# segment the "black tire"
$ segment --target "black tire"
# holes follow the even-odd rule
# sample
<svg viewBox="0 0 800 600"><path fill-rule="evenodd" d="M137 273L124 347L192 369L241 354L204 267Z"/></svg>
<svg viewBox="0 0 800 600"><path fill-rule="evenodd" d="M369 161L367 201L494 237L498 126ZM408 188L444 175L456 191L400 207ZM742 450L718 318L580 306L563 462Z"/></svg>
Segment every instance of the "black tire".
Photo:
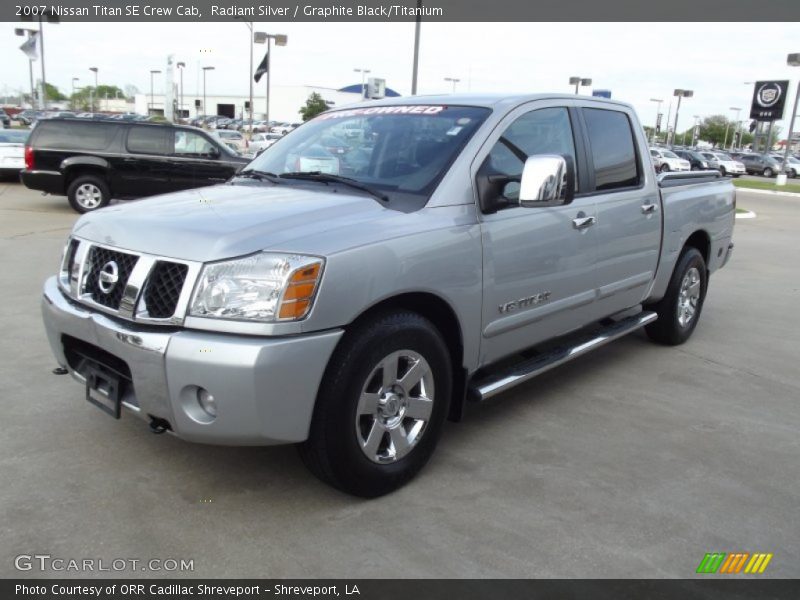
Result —
<svg viewBox="0 0 800 600"><path fill-rule="evenodd" d="M358 323L344 335L327 368L320 387L308 439L299 446L300 455L307 467L321 480L349 494L367 498L377 497L396 490L412 479L428 461L436 446L449 406L453 375L449 353L440 333L432 323L417 313L406 311L386 311ZM359 397L373 385L374 396L387 397L382 383L375 379L384 373L379 367L387 357L397 351L411 351L424 358L430 368L433 388L433 404L421 436L404 456L381 464L367 457L367 450L362 450L360 436L370 437L362 427L376 426L381 408L376 408L376 417L366 414L359 415ZM380 428L378 449L384 448L383 452L391 454L392 434ZM403 413L399 415L402 431L411 424ZM411 364L400 359L400 373ZM416 386L406 391L412 397L412 390L421 389Z"/></svg>
<svg viewBox="0 0 800 600"><path fill-rule="evenodd" d="M658 319L645 327L648 337L655 342L667 345L678 345L687 341L692 334L700 317L707 290L708 280L708 274L705 262L702 255L696 248L687 247L683 251L676 265L665 295L659 302L646 308L655 311L658 315ZM692 269L696 269L699 280L699 297L694 307L694 313L691 320L682 324L679 318L681 294L681 289L685 279Z"/></svg>
<svg viewBox="0 0 800 600"><path fill-rule="evenodd" d="M789 177L793 179L797 177L797 171L794 169L790 169L789 173Z"/></svg>
<svg viewBox="0 0 800 600"><path fill-rule="evenodd" d="M728 176L725 168L721 166L719 169L722 177Z"/></svg>
<svg viewBox="0 0 800 600"><path fill-rule="evenodd" d="M670 168L668 164L667 163L663 163L661 166L660 172L665 173L669 172L670 170Z"/></svg>
<svg viewBox="0 0 800 600"><path fill-rule="evenodd" d="M82 214L93 211L108 205L111 199L109 188L107 184L101 177L94 175L82 175L75 178L68 187L67 191L67 195L70 206L77 212Z"/></svg>
<svg viewBox="0 0 800 600"><path fill-rule="evenodd" d="M773 171L770 167L766 167L763 172L763 176L770 178L773 176Z"/></svg>

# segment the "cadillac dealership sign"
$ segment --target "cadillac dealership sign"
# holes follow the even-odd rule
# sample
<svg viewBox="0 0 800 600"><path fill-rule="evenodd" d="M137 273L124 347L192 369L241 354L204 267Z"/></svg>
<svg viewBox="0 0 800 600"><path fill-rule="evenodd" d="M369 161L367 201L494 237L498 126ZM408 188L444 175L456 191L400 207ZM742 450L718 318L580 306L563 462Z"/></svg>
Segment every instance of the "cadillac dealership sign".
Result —
<svg viewBox="0 0 800 600"><path fill-rule="evenodd" d="M750 118L759 121L771 121L783 119L784 106L786 99L789 81L760 81L755 83L753 99L750 114Z"/></svg>

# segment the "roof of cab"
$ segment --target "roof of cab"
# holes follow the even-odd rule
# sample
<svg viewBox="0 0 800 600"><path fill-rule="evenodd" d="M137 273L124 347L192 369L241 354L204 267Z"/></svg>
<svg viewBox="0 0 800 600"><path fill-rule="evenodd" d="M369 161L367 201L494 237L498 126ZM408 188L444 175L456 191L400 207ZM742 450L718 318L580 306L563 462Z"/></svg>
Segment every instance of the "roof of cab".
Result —
<svg viewBox="0 0 800 600"><path fill-rule="evenodd" d="M552 100L556 99L589 101L593 103L616 105L622 107L631 108L630 104L599 97L557 93L542 93L538 94L455 94L421 95L402 97L395 97L378 100L370 100L330 109L331 111L374 106L419 105L448 105L471 106L490 108L514 106L537 100Z"/></svg>

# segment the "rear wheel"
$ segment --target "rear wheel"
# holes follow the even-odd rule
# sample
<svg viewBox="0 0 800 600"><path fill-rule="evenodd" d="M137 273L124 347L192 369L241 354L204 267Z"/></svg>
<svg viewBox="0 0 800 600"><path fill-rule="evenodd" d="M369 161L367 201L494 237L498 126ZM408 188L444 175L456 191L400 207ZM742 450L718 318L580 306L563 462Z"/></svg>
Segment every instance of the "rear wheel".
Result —
<svg viewBox="0 0 800 600"><path fill-rule="evenodd" d="M663 299L648 308L658 313L658 320L646 326L646 333L654 341L667 345L676 345L684 343L692 334L698 322L707 290L708 275L705 262L702 255L696 248L687 247L680 256Z"/></svg>
<svg viewBox="0 0 800 600"><path fill-rule="evenodd" d="M90 175L86 175L78 177L71 182L67 191L68 200L73 209L80 213L84 213L93 211L108 205L110 201L110 191L105 181L98 176Z"/></svg>
<svg viewBox="0 0 800 600"><path fill-rule="evenodd" d="M452 372L449 354L440 334L430 321L416 313L404 311L385 312L358 324L349 331L332 358L320 387L308 440L299 447L302 459L312 472L323 481L345 492L362 497L376 497L394 491L412 479L427 462L434 450L448 409L452 384Z"/></svg>
<svg viewBox="0 0 800 600"><path fill-rule="evenodd" d="M772 169L773 168L768 167L766 168L765 168L763 172L763 176L768 177L772 177L774 173Z"/></svg>
<svg viewBox="0 0 800 600"><path fill-rule="evenodd" d="M720 166L720 169L719 169L722 176L725 177L727 174L727 172L725 168L726 167Z"/></svg>

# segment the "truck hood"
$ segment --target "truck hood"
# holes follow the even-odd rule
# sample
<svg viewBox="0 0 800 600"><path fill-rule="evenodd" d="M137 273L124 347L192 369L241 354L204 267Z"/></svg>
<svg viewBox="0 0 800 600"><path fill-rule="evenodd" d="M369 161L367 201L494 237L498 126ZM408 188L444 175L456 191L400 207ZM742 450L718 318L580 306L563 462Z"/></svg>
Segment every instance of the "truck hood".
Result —
<svg viewBox="0 0 800 600"><path fill-rule="evenodd" d="M81 217L72 232L79 237L114 247L174 258L204 262L240 256L263 250L327 254L370 241L364 232L384 237L387 230L399 234L414 228L414 215L387 209L369 196L344 192L341 187L316 185L321 189L295 185L237 184L201 188L115 205Z"/></svg>

